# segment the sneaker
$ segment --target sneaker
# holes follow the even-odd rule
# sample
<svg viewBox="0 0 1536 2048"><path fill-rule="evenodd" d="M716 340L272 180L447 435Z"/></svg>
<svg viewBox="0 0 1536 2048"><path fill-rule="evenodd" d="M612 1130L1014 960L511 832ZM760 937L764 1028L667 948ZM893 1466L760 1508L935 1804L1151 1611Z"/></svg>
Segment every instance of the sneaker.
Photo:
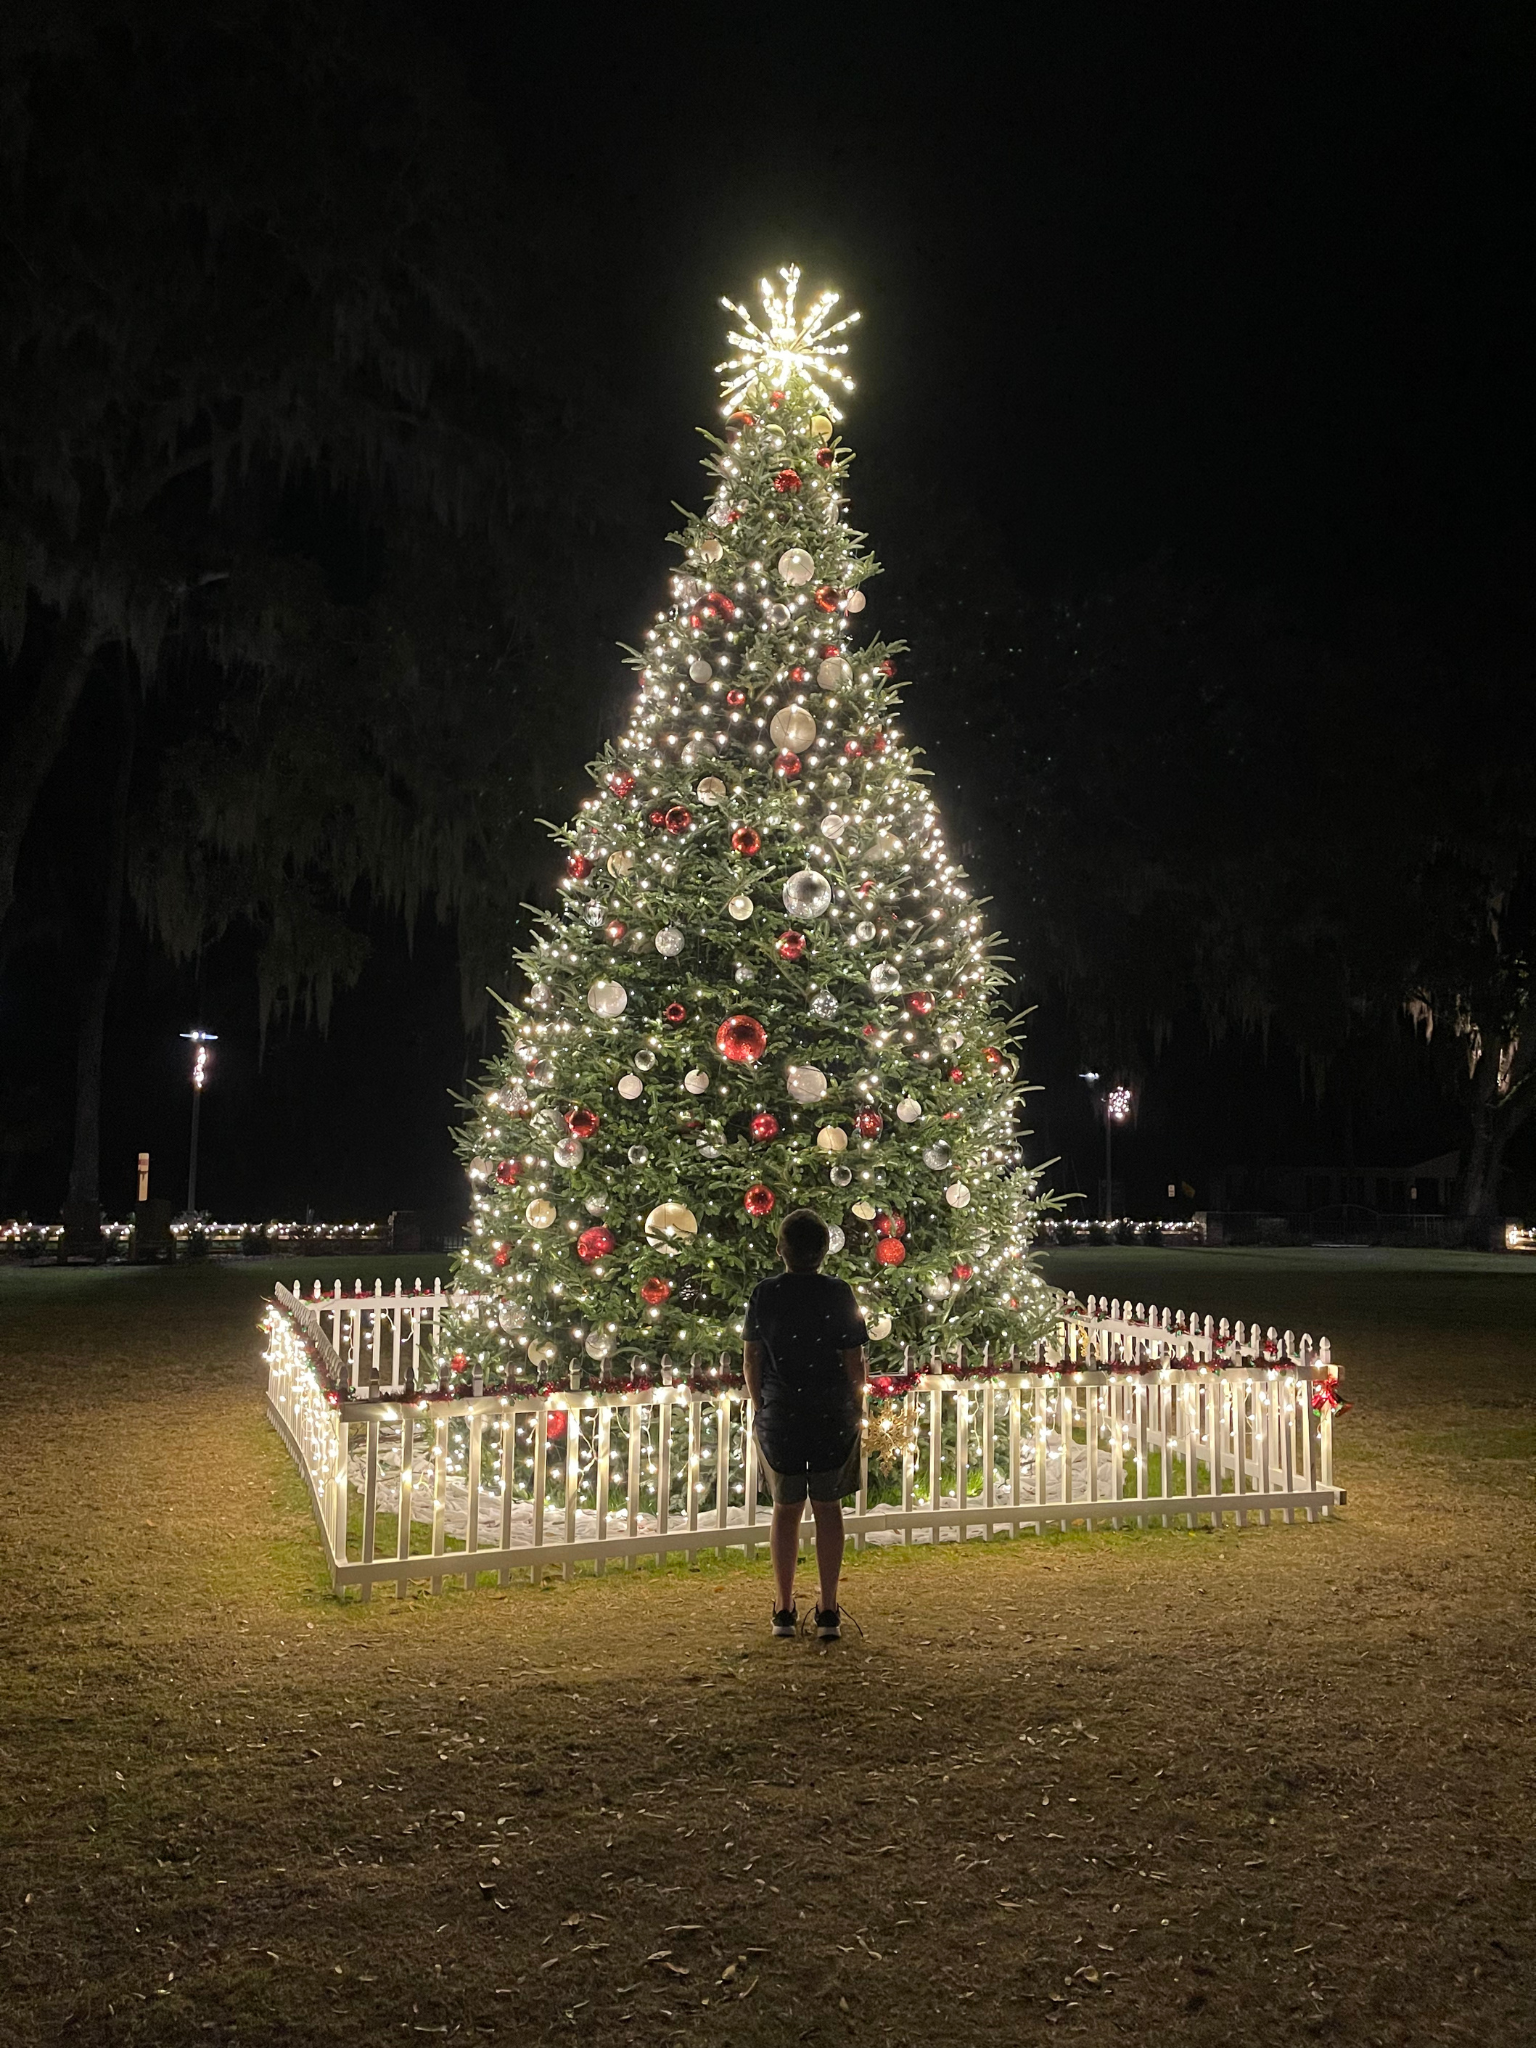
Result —
<svg viewBox="0 0 1536 2048"><path fill-rule="evenodd" d="M818 1607L815 1612L814 1623L816 1636L819 1641L834 1641L840 1639L841 1631L841 1610L837 1606L827 1611Z"/></svg>
<svg viewBox="0 0 1536 2048"><path fill-rule="evenodd" d="M772 1633L777 1638L791 1639L796 1635L798 1628L798 1618L797 1609L793 1606L787 1609L774 1610L772 1616Z"/></svg>

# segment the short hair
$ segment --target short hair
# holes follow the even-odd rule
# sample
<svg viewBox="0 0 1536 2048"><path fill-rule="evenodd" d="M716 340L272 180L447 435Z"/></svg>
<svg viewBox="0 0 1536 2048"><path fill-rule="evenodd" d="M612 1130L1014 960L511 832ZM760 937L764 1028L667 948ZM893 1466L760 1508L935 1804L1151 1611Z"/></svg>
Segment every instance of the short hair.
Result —
<svg viewBox="0 0 1536 2048"><path fill-rule="evenodd" d="M780 1227L777 1239L777 1247L781 1257L792 1270L817 1270L827 1257L830 1247L829 1227L814 1210L802 1208L787 1214Z"/></svg>

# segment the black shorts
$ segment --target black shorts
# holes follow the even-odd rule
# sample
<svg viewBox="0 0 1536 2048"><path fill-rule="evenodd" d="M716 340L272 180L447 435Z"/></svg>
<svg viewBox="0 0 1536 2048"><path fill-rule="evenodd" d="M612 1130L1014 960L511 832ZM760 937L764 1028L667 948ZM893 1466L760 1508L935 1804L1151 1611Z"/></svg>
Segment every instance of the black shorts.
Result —
<svg viewBox="0 0 1536 2048"><path fill-rule="evenodd" d="M760 1442L759 1447L759 1465L768 1482L774 1506L799 1505L807 1501L837 1501L857 1492L861 1465L861 1437L856 1433L846 1457L840 1465L823 1470L778 1471L771 1464Z"/></svg>

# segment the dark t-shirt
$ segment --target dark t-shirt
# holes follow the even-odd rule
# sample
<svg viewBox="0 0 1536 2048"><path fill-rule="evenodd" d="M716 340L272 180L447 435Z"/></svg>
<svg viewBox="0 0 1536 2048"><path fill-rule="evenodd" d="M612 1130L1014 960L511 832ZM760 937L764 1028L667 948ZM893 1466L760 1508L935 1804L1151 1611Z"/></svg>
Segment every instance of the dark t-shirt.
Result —
<svg viewBox="0 0 1536 2048"><path fill-rule="evenodd" d="M859 1402L842 1361L842 1351L864 1346L869 1338L851 1289L846 1283L823 1274L787 1272L759 1283L748 1302L744 1338L763 1344L766 1354L754 1427L767 1463L777 1472L831 1471L844 1463L859 1429Z"/></svg>

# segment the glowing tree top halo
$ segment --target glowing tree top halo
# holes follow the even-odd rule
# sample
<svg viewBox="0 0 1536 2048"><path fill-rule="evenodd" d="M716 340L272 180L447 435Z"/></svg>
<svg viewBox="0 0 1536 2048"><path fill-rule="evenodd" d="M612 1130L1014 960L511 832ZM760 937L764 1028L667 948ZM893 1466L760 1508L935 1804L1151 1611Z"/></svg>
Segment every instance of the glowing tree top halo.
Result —
<svg viewBox="0 0 1536 2048"><path fill-rule="evenodd" d="M722 412L729 417L759 377L773 387L785 386L796 373L804 378L810 396L834 422L843 418L825 385L830 383L851 394L855 385L834 359L848 354L848 343L831 340L858 322L860 314L854 310L828 328L825 323L840 302L840 293L824 290L804 315L797 317L796 300L801 271L792 264L779 271L785 290L777 292L768 278L760 281L765 325L760 326L745 307L723 296L719 303L742 322L745 332L728 331L726 339L742 353L716 366L724 378Z"/></svg>

